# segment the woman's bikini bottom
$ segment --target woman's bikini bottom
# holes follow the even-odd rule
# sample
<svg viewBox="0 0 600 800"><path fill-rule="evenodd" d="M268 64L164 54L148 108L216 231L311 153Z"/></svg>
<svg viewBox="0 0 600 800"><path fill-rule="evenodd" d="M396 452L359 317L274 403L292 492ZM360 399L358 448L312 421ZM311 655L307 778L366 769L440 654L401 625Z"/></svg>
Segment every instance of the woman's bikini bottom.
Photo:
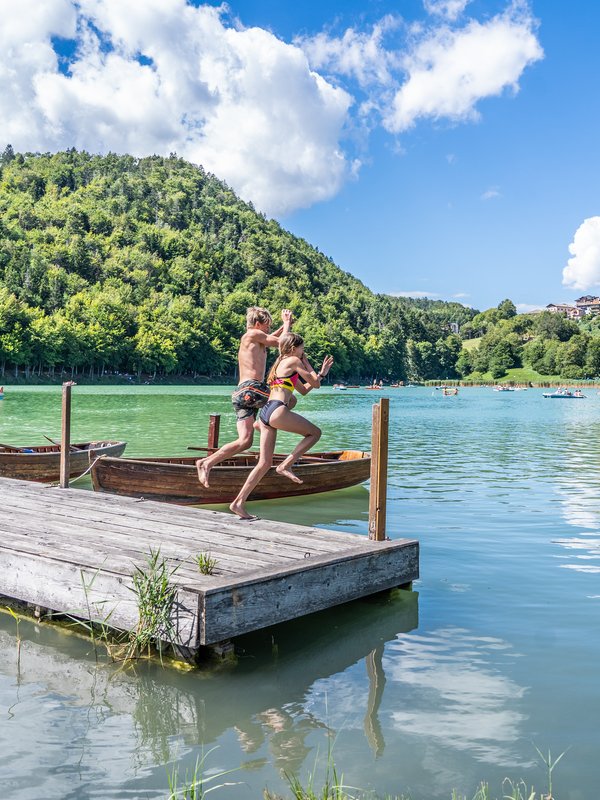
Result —
<svg viewBox="0 0 600 800"><path fill-rule="evenodd" d="M267 402L261 409L259 414L259 418L261 422L270 427L270 419L275 410L281 406L287 406L287 404L280 400L272 399Z"/></svg>

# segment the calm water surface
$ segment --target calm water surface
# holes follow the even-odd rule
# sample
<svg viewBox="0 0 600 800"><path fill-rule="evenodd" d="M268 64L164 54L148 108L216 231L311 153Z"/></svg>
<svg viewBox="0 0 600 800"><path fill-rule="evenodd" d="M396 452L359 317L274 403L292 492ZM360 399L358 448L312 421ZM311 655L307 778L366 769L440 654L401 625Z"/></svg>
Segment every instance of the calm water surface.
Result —
<svg viewBox="0 0 600 800"><path fill-rule="evenodd" d="M21 669L17 671L15 623L7 614L0 617L0 797L21 800L45 798L165 798L168 794L167 769L177 762L182 778L204 751L208 773L240 767L225 779L237 784L217 791L215 798L259 798L264 787L285 792L284 771L321 774L329 740L334 740L334 759L348 786L372 788L380 794L408 792L416 800L449 800L452 786L472 795L480 779L489 780L498 796L504 776L521 777L542 790L545 781L533 744L556 755L570 748L553 775L559 800L594 800L600 784L600 636L600 398L593 389L578 402L543 400L541 390L501 394L485 389L464 389L458 397L444 397L428 388L389 390L391 419L388 530L390 537L415 536L421 541L421 577L414 590L383 600L359 602L242 638L238 665L215 674L187 673L142 664L134 673L97 665L88 642L47 627L21 622ZM73 403L73 441L110 436L127 439L129 456L185 454L187 445L205 443L209 413L222 411L222 441L234 435L226 387L75 387ZM265 517L367 534L367 492L363 487L309 498L252 504L252 510ZM339 393L325 390L300 401L306 411L324 429L323 448L369 448L372 393L356 390ZM60 436L60 387L9 388L0 406L0 440L19 445ZM282 449L294 441L281 436Z"/></svg>

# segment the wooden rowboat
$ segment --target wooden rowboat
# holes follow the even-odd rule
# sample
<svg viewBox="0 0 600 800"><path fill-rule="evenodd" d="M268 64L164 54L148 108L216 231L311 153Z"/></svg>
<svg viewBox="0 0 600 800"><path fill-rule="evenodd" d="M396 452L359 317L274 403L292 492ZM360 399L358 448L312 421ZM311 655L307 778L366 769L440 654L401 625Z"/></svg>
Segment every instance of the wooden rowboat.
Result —
<svg viewBox="0 0 600 800"><path fill-rule="evenodd" d="M200 485L195 465L196 457L130 459L103 457L95 462L91 471L94 488L97 491L174 503L194 505L230 503L237 494L257 461L258 453L251 452L238 455L214 467L210 473L210 489ZM296 496L336 490L359 484L370 478L371 453L349 450L310 454L300 459L294 466L294 472L303 480L303 484L297 484L277 474L273 466L250 496L249 500L257 500ZM284 459L285 455L275 455L274 466Z"/></svg>
<svg viewBox="0 0 600 800"><path fill-rule="evenodd" d="M60 475L60 444L50 444L49 445L18 447L7 445L0 445L0 477L46 482L57 481ZM87 470L93 457L103 455L117 457L122 454L126 446L126 442L118 441L93 441L84 443L72 444L70 452L70 478L77 477Z"/></svg>

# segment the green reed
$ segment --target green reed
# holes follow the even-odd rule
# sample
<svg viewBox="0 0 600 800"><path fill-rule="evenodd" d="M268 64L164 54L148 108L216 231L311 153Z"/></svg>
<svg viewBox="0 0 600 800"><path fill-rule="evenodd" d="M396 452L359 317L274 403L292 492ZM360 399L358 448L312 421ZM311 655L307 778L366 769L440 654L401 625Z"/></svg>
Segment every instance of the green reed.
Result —
<svg viewBox="0 0 600 800"><path fill-rule="evenodd" d="M238 782L225 782L215 785L214 781L234 772L239 768L222 771L206 777L205 760L217 747L213 747L208 751L197 757L193 771L189 774L186 768L184 780L180 782L178 765L176 763L168 774L169 792L168 800L204 800L209 793L215 790L234 785L238 785Z"/></svg>
<svg viewBox="0 0 600 800"><path fill-rule="evenodd" d="M156 647L161 657L164 641L174 641L174 628L171 616L176 596L176 590L171 581L178 567L170 569L167 561L160 553L160 547L156 551L151 548L145 569L136 565L133 577L133 590L136 596L139 617L138 626L130 633L128 658L131 659L149 651L151 646Z"/></svg>
<svg viewBox="0 0 600 800"><path fill-rule="evenodd" d="M201 552L194 557L200 573L204 575L212 575L218 563L217 559L210 556L210 553L205 552Z"/></svg>

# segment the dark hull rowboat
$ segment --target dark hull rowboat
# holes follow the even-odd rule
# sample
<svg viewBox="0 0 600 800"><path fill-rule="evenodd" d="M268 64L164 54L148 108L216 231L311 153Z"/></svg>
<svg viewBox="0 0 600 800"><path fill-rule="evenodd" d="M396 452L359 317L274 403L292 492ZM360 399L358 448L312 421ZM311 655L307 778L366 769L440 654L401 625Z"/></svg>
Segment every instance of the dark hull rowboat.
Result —
<svg viewBox="0 0 600 800"><path fill-rule="evenodd" d="M195 465L196 457L132 459L104 457L94 462L91 473L95 491L188 505L231 503L257 461L258 453L245 453L227 460L216 466L210 472L210 489L200 485ZM350 450L311 454L300 459L293 467L295 473L304 481L301 485L277 474L273 466L249 497L251 501L304 495L335 490L356 485L370 478L371 453ZM283 460L284 455L275 455L274 465Z"/></svg>
<svg viewBox="0 0 600 800"><path fill-rule="evenodd" d="M59 481L60 473L60 445L56 444L26 447L14 447L7 445L0 445L0 477L45 482ZM90 465L90 459L102 455L117 457L121 455L126 447L126 443L121 441L94 441L71 445L70 456L70 478L76 477L84 473Z"/></svg>

